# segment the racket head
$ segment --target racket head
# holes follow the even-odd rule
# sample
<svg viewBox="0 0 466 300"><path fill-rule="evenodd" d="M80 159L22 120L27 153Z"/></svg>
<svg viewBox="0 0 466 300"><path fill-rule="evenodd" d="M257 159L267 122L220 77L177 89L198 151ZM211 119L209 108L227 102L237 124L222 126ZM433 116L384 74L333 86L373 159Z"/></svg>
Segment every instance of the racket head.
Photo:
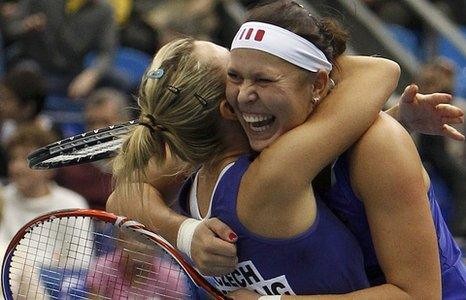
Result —
<svg viewBox="0 0 466 300"><path fill-rule="evenodd" d="M5 299L198 299L198 287L214 299L227 299L211 285L186 261L178 251L160 236L148 230L141 224L103 211L76 209L53 212L34 219L20 229L8 246L2 267L2 286ZM112 234L93 229L98 226L105 226L113 230Z"/></svg>
<svg viewBox="0 0 466 300"><path fill-rule="evenodd" d="M127 134L138 124L138 120L132 120L130 121L97 129L73 136L60 140L38 149L29 154L27 159L30 168L35 169L50 169L86 163L112 157L117 154Z"/></svg>

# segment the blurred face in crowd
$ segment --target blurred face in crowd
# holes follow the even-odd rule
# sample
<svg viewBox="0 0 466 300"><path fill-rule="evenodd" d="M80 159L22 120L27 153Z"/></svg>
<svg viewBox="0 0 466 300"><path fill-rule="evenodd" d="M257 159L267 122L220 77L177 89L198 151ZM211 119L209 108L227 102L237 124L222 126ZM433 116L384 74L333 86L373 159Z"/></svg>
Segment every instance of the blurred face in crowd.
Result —
<svg viewBox="0 0 466 300"><path fill-rule="evenodd" d="M118 105L114 102L110 101L106 101L99 104L92 105L88 105L85 109L85 119L87 130L91 130L104 127L122 122L121 116Z"/></svg>
<svg viewBox="0 0 466 300"><path fill-rule="evenodd" d="M9 177L10 181L15 184L21 194L27 197L37 197L45 195L48 193L48 184L53 176L53 171L34 170L29 168L27 161L28 154L35 150L38 147L18 145L11 148L9 152L10 159L8 163Z"/></svg>
<svg viewBox="0 0 466 300"><path fill-rule="evenodd" d="M6 86L0 84L0 120L11 119L13 119L19 115L20 115L21 107L16 95L9 89L5 87Z"/></svg>

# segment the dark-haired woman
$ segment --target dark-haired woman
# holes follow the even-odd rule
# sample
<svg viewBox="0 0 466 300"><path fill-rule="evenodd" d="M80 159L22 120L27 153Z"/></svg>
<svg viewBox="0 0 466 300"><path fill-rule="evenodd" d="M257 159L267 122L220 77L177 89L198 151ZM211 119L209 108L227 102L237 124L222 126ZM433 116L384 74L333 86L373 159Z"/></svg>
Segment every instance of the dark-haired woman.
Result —
<svg viewBox="0 0 466 300"><path fill-rule="evenodd" d="M364 297L375 291L380 293L377 298L384 296L390 299L403 298L429 299L433 298L460 299L466 296L466 269L461 259L461 252L452 237L442 217L428 176L423 168L414 144L407 133L389 117L382 114L360 140L341 156L334 165L334 184L328 193L325 203L339 216L355 235L364 253L366 272L373 287L368 290L352 293L350 297ZM330 34L333 29L324 22L317 21L302 8L291 1L276 1L276 2L253 10L247 20L254 22L244 24L233 43L227 92L227 98L241 120L254 101L265 103L265 99L273 89L280 85L280 76L266 77L267 83L256 80L254 85L247 85L254 80L254 74L266 74L273 71L273 67L256 57L257 50L268 51L260 46L259 41L243 44L241 34L249 27L259 27L261 23L275 24L309 38L318 33ZM280 134L279 130L273 131L274 123L267 124L267 128L258 128L244 117L242 123L254 151L261 151L272 145ZM315 43L326 49L325 43L314 37ZM441 282L436 270L440 258ZM310 30L312 22L321 30ZM280 114L275 111L274 117Z"/></svg>

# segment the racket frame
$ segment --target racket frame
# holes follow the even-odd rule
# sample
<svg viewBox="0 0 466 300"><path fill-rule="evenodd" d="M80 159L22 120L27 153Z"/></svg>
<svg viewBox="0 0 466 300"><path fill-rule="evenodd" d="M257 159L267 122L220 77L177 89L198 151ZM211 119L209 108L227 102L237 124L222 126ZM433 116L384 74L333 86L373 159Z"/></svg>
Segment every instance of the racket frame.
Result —
<svg viewBox="0 0 466 300"><path fill-rule="evenodd" d="M123 135L127 133L133 127L140 122L137 120L132 120L126 122L97 129L69 137L52 143L36 150L29 154L27 158L29 167L33 169L49 169L85 163L112 157L116 154L115 150L75 158L64 161L51 162L45 163L46 160L62 155L71 155L75 152L93 146L107 142L121 139Z"/></svg>

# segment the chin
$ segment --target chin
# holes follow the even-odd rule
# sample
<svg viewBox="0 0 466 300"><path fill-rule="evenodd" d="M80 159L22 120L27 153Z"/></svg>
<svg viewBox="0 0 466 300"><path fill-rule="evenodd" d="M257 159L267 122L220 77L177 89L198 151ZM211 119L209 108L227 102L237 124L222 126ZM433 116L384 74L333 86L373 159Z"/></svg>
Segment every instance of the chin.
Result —
<svg viewBox="0 0 466 300"><path fill-rule="evenodd" d="M257 152L261 152L262 151L269 146L275 141L275 138L270 138L272 139L260 140L250 140L250 144L252 149Z"/></svg>

